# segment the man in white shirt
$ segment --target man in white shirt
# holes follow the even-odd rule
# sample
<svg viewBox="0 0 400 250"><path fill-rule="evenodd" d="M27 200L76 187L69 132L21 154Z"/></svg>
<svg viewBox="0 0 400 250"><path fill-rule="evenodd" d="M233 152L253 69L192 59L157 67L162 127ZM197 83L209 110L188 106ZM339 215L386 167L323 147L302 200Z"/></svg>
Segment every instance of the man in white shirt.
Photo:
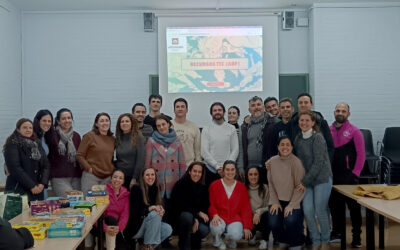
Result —
<svg viewBox="0 0 400 250"><path fill-rule="evenodd" d="M201 140L201 154L206 164L206 184L208 185L213 181L219 179L222 175L222 169L223 163L227 160L236 161L239 153L239 144L236 130L234 126L226 122L224 118L225 108L223 104L219 102L214 102L210 108L210 113L212 117L212 123L204 128L202 131Z"/></svg>
<svg viewBox="0 0 400 250"><path fill-rule="evenodd" d="M200 142L201 137L200 135L200 131L197 125L187 119L186 117L188 110L188 106L187 101L183 98L179 98L174 101L174 107L175 119L171 120L174 129L178 137L182 144L186 163L186 166L189 166L191 162L197 161L201 161Z"/></svg>

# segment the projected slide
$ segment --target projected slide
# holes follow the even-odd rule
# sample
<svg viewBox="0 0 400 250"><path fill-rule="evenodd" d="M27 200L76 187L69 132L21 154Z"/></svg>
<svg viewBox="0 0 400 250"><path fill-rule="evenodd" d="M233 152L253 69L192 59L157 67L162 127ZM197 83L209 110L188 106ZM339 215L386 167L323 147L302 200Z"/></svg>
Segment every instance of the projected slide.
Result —
<svg viewBox="0 0 400 250"><path fill-rule="evenodd" d="M212 92L232 92L263 91L262 81L263 65L262 67L262 26L233 26L231 27L168 27L166 31L167 42L168 82L168 93Z"/></svg>

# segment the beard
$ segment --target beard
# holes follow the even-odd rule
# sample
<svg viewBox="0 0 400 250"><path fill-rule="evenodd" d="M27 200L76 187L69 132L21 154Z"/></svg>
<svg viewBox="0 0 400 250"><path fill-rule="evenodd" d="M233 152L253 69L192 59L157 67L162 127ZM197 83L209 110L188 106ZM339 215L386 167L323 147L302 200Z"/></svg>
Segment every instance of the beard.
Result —
<svg viewBox="0 0 400 250"><path fill-rule="evenodd" d="M215 120L220 121L220 120L224 119L223 115L217 114L212 117L214 121Z"/></svg>
<svg viewBox="0 0 400 250"><path fill-rule="evenodd" d="M335 115L335 120L336 122L341 124L347 121L347 117L346 117L342 115L337 115L336 117Z"/></svg>

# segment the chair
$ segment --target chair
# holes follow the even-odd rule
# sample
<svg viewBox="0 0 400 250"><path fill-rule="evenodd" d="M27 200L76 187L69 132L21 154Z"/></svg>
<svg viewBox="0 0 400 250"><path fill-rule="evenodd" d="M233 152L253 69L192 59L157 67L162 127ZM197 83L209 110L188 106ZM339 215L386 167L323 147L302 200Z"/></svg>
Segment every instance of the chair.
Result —
<svg viewBox="0 0 400 250"><path fill-rule="evenodd" d="M384 136L382 142L381 151L380 155L381 155L381 177L385 183L390 184L400 184L400 145L399 141L400 137L400 127L389 127L385 129Z"/></svg>
<svg viewBox="0 0 400 250"><path fill-rule="evenodd" d="M365 149L365 153L366 157L363 169L360 175L360 183L363 184L368 184L379 183L380 181L380 158L376 155L374 151L372 134L370 130L368 129L360 129L363 135L364 139Z"/></svg>

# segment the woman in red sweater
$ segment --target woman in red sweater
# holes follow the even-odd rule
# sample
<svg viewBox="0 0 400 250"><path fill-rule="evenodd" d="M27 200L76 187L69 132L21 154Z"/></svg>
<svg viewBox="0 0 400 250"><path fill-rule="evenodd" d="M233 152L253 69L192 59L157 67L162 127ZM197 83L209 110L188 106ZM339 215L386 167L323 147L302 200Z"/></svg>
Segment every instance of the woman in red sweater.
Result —
<svg viewBox="0 0 400 250"><path fill-rule="evenodd" d="M243 235L245 239L250 239L251 235L251 230L253 225L252 220L252 215L250 202L247 190L244 184L235 180L236 174L236 162L228 160L224 162L222 170L223 172L223 178L215 181L210 185L209 192L210 201L209 214L212 219L210 225L210 231L215 237L214 246L220 249L226 249L226 245L221 239L221 235L225 233L225 235L229 248L236 248L236 241L241 239Z"/></svg>

